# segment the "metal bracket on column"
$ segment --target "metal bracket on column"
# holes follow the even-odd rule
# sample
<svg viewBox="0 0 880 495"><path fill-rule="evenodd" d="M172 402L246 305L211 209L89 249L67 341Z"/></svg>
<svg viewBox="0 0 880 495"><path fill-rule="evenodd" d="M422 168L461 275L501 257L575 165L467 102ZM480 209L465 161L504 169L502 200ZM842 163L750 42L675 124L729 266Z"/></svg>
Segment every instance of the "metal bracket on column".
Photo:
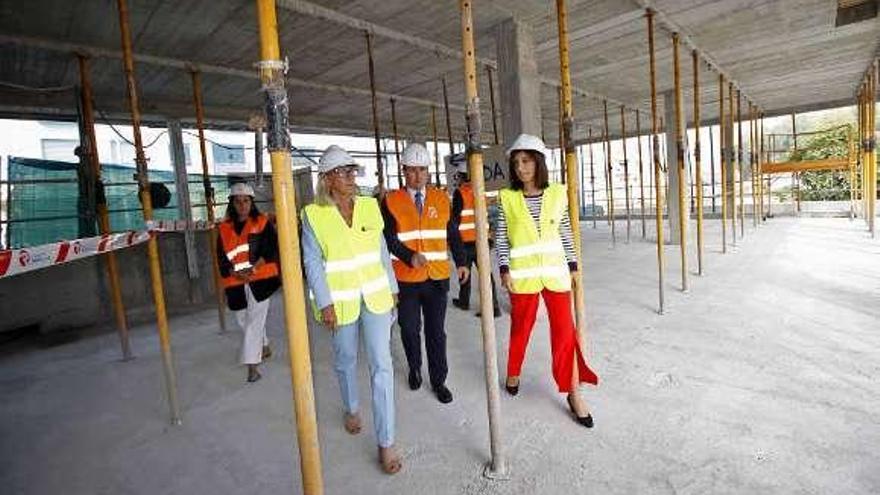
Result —
<svg viewBox="0 0 880 495"><path fill-rule="evenodd" d="M563 120L563 136L565 149L566 153L574 151L574 119L570 116L566 116Z"/></svg>
<svg viewBox="0 0 880 495"><path fill-rule="evenodd" d="M289 101L287 92L284 83L284 75L288 69L287 61L275 60L268 60L257 64L261 72L268 74L262 89L265 94L265 99L267 122L267 147L270 152L290 149L290 137L288 129Z"/></svg>

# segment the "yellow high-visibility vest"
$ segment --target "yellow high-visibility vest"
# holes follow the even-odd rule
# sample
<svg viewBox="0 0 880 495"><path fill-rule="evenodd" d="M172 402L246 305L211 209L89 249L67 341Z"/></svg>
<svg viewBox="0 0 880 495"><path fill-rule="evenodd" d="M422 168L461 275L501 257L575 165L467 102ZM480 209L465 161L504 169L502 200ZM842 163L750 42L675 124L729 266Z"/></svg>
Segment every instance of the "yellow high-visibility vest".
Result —
<svg viewBox="0 0 880 495"><path fill-rule="evenodd" d="M567 198L565 188L558 184L552 184L543 191L539 224L536 225L528 209L522 191L507 189L501 190L499 196L507 225L507 235L510 247L510 260L509 271L514 293L527 294L538 293L545 288L558 292L571 291L571 278L559 230L561 221L567 209Z"/></svg>
<svg viewBox="0 0 880 495"><path fill-rule="evenodd" d="M339 326L355 322L360 316L361 297L371 312L378 314L387 313L393 306L393 299L386 271L381 258L381 242L384 223L377 201L369 197L355 197L352 226L348 226L335 205L324 206L313 204L306 206L303 212L315 234L323 254L325 273ZM320 311L313 299L313 309L317 320L321 322Z"/></svg>

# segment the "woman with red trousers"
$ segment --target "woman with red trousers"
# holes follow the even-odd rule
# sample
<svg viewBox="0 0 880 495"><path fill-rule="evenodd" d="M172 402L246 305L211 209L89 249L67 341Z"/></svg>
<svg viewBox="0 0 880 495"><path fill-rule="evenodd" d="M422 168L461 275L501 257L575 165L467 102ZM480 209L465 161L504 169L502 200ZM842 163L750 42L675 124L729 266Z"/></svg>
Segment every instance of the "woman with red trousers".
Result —
<svg viewBox="0 0 880 495"><path fill-rule="evenodd" d="M511 324L506 389L512 395L518 395L522 364L537 312L539 299L543 298L549 316L553 375L559 392L567 395L568 406L577 422L588 428L593 426L592 416L577 388L580 383L598 384L598 377L588 366L577 341L577 332L572 315L571 288L577 282L577 262L568 210L566 190L561 184L549 183L546 159L548 153L543 142L535 136L521 134L507 152L510 170L510 186L499 193L500 213L496 236L496 247L503 286L508 290L511 302Z"/></svg>

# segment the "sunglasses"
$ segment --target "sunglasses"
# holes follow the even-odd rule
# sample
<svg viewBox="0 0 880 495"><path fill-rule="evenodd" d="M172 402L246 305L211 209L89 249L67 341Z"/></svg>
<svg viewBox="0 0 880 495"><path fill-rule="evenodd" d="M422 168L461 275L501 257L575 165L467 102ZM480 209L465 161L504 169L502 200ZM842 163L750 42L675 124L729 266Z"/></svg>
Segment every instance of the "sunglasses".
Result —
<svg viewBox="0 0 880 495"><path fill-rule="evenodd" d="M350 166L346 167L339 167L332 170L327 174L337 177L353 177L357 176L359 171L359 167L355 166Z"/></svg>

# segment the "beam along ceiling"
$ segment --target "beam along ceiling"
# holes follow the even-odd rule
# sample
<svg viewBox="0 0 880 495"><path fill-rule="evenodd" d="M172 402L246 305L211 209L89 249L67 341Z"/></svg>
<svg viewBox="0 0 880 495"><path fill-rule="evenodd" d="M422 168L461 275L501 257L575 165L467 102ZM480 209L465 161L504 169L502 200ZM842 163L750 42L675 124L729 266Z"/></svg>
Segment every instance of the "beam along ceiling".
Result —
<svg viewBox="0 0 880 495"><path fill-rule="evenodd" d="M742 92L769 113L849 103L865 69L876 56L880 26L876 16L837 27L838 2L827 0L568 0L573 84L591 95L575 97L576 129L584 134L589 126L597 134L602 128L602 95L613 100L609 107L612 134L619 133L619 102L644 111L650 108L644 6L650 4L734 79ZM459 140L464 133L462 61L454 55L461 45L457 2L449 0L279 0L278 17L283 51L290 61L291 124L298 130L328 131L367 135L372 132L365 35L352 21L379 27L375 40L376 79L379 92L401 96L396 107L402 136L416 138L430 135L430 102L438 104L439 136L445 137L440 78L448 77L453 131ZM203 78L206 115L214 124L244 125L251 113L260 110L259 82L252 75L258 51L254 2L250 0L129 0L135 53L174 61L178 66L140 62L135 66L145 114L192 120L191 87L185 64L206 65ZM27 2L0 0L0 82L39 87L74 85L78 81L75 60L64 46L101 50L92 63L97 108L124 116L125 98L121 61L112 54L119 51L117 13L114 0L31 0ZM547 82L558 81L555 3L541 0L476 0L474 6L478 58L484 61L495 61L495 26L512 15L533 27L539 73L545 81L541 88L541 107L547 142L557 144L558 107L557 89ZM71 93L30 93L4 86L0 88L0 112L9 115L69 115L76 110ZM672 88L671 46L668 30L659 24L656 34L659 91ZM701 63L703 118L713 120L717 111L717 75ZM485 141L492 140L487 77L483 69L480 88ZM688 116L690 116L692 68L689 50L684 46L682 72ZM380 97L380 125L384 135L390 132L390 101ZM318 16L302 13L315 8L326 14ZM646 130L650 119L645 114L641 124ZM626 128L635 128L632 112Z"/></svg>

